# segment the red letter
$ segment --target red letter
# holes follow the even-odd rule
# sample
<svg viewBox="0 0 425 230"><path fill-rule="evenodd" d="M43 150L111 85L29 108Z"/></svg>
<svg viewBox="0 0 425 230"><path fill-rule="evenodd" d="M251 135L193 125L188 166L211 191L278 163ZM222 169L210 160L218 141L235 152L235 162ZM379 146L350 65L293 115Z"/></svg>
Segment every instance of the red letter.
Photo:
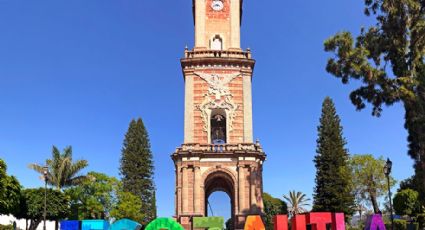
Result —
<svg viewBox="0 0 425 230"><path fill-rule="evenodd" d="M329 212L319 212L315 213L309 213L307 216L307 224L310 224L312 230L326 230L326 224L328 224L332 223L332 214Z"/></svg>
<svg viewBox="0 0 425 230"><path fill-rule="evenodd" d="M293 217L292 218L291 220L292 224L292 230L306 230L306 216L304 215L297 215Z"/></svg>
<svg viewBox="0 0 425 230"><path fill-rule="evenodd" d="M288 219L287 215L277 215L273 217L274 226L274 230L288 230Z"/></svg>

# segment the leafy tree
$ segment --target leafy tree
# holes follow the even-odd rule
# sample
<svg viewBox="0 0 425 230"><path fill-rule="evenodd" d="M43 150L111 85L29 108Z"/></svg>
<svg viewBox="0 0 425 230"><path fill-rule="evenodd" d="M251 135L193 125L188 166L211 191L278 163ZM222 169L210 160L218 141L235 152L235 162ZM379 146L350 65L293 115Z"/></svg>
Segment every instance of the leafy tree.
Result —
<svg viewBox="0 0 425 230"><path fill-rule="evenodd" d="M22 193L23 197L19 217L27 219L30 219L30 225L29 230L35 230L40 223L43 219L44 208L45 190L43 187L38 189L25 189ZM61 191L49 189L47 191L47 206L46 219L51 220L57 221L67 216L69 211L69 201L67 197Z"/></svg>
<svg viewBox="0 0 425 230"><path fill-rule="evenodd" d="M108 176L104 174L95 172L90 172L86 175L91 179L83 181L80 185L65 190L65 192L71 199L72 218L81 220L86 219L107 219L109 214L116 202L116 195L119 184L119 182L116 178Z"/></svg>
<svg viewBox="0 0 425 230"><path fill-rule="evenodd" d="M15 214L19 207L21 187L17 179L13 176L8 176L6 172L7 170L7 166L5 162L0 158L0 214Z"/></svg>
<svg viewBox="0 0 425 230"><path fill-rule="evenodd" d="M136 221L140 223L146 219L145 214L140 212L140 207L142 204L141 198L129 192L120 191L119 193L118 191L118 202L115 207L111 210L111 217L115 218L116 219L123 219L125 218L130 219Z"/></svg>
<svg viewBox="0 0 425 230"><path fill-rule="evenodd" d="M394 205L394 209L397 215L406 215L410 216L416 214L420 207L419 208L420 205L418 200L418 196L419 196L418 192L411 189L406 189L396 193L393 200Z"/></svg>
<svg viewBox="0 0 425 230"><path fill-rule="evenodd" d="M288 212L291 217L301 213L307 212L306 208L303 207L308 206L309 206L308 202L311 200L304 194L302 192L290 191L288 197L287 195L283 195L284 201L285 199L288 205Z"/></svg>
<svg viewBox="0 0 425 230"><path fill-rule="evenodd" d="M285 202L281 199L272 197L270 194L264 192L263 195L264 210L265 218L265 225L266 229L274 229L273 218L276 215L283 214L287 214L288 212L288 208Z"/></svg>
<svg viewBox="0 0 425 230"><path fill-rule="evenodd" d="M325 41L325 51L334 53L335 57L329 59L326 68L329 73L342 80L342 83L347 84L350 79L359 80L362 85L352 92L350 96L352 102L358 110L364 109L369 102L373 107L372 113L375 117L381 115L382 105L391 105L398 102L402 102L405 110L405 127L408 131L409 154L414 161L415 175L419 189L419 193L425 196L425 61L425 2L421 0L365 0L365 15L375 17L376 24L366 29L362 28L361 34L354 40L350 32L341 32Z"/></svg>
<svg viewBox="0 0 425 230"><path fill-rule="evenodd" d="M52 159L47 159L46 164L49 169L47 177L47 182L51 185L56 187L56 189L60 190L67 187L74 186L80 184L88 178L84 175L79 175L79 172L83 169L88 166L88 162L85 160L78 160L73 163L72 150L71 146L65 148L61 154L57 147L53 146L52 153ZM43 165L35 164L30 164L29 167L44 176L43 171L44 173Z"/></svg>
<svg viewBox="0 0 425 230"><path fill-rule="evenodd" d="M143 221L141 221L142 224L146 224L156 218L155 187L153 179L154 173L153 157L150 148L149 136L143 123L142 119L139 119L131 121L123 143L122 155L120 168L120 172L122 176L123 188L125 192L129 192L137 196L141 199L141 205L140 210L144 215Z"/></svg>
<svg viewBox="0 0 425 230"><path fill-rule="evenodd" d="M234 228L234 223L233 218L229 218L225 223L226 228L224 229L229 230L233 230Z"/></svg>
<svg viewBox="0 0 425 230"><path fill-rule="evenodd" d="M385 164L385 160L381 157L376 159L370 154L365 155L355 155L351 157L350 161L350 165L352 173L352 177L357 204L363 204L361 203L371 204L375 213L379 213L380 211L377 199L387 194L387 180L383 170ZM390 187L394 186L396 182L395 179L390 176Z"/></svg>
<svg viewBox="0 0 425 230"><path fill-rule="evenodd" d="M316 168L316 185L314 191L313 211L320 212L344 212L347 216L351 216L354 212L354 195L351 189L351 175L348 164L349 156L345 147L346 142L342 135L342 127L333 102L329 97L326 97L322 106L322 114L320 120L320 125L318 126L317 153L314 160Z"/></svg>
<svg viewBox="0 0 425 230"><path fill-rule="evenodd" d="M399 192L403 190L408 189L416 190L417 188L414 186L418 184L415 180L417 179L413 176L411 177L410 177L400 182L399 189L397 191Z"/></svg>

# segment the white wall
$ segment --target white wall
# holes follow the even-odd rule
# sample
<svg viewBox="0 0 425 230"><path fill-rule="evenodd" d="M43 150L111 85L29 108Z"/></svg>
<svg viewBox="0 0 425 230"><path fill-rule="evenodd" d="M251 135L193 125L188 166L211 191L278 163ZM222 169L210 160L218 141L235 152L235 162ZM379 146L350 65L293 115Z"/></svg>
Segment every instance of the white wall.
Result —
<svg viewBox="0 0 425 230"><path fill-rule="evenodd" d="M11 215L7 216L3 215L0 215L0 224L3 225L8 225L13 223L13 221L16 221L17 227L17 229L24 230L25 230L25 228L26 224L24 219L18 220L13 216ZM46 229L49 230L54 230L55 228L55 222L53 221L46 221ZM43 221L38 225L37 230L43 230ZM29 228L30 221L28 221L28 226Z"/></svg>

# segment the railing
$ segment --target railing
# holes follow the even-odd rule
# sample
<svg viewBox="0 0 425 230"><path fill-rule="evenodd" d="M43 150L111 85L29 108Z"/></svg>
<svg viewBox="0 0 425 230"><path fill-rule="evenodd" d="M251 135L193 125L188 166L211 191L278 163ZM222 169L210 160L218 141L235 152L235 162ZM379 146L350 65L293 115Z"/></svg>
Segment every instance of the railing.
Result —
<svg viewBox="0 0 425 230"><path fill-rule="evenodd" d="M255 151L262 152L262 149L259 143L253 144L255 143L240 143L238 144L183 144L181 147L177 148L177 151L189 151L210 152L224 152L243 151Z"/></svg>
<svg viewBox="0 0 425 230"><path fill-rule="evenodd" d="M240 51L234 50L236 51L230 50L209 50L205 49L201 50L194 50L190 51L187 49L185 49L185 58L199 58L210 57L215 58L213 57L220 58L236 58L251 59L251 53L250 49L247 49L247 51Z"/></svg>

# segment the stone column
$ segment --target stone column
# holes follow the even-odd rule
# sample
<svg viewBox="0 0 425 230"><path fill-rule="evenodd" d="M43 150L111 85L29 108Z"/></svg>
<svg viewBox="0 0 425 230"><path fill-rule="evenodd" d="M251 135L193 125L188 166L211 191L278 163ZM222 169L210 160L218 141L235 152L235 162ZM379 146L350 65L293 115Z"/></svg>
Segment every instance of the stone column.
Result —
<svg viewBox="0 0 425 230"><path fill-rule="evenodd" d="M243 105L244 121L244 127L243 125L244 133L244 142L247 143L252 143L253 141L253 134L252 113L252 98L251 77L252 79L251 74L245 74L241 77L243 77L243 99L244 107Z"/></svg>
<svg viewBox="0 0 425 230"><path fill-rule="evenodd" d="M230 37L231 41L231 44L228 45L228 48L240 48L240 25L241 27L240 18L240 0L231 0L231 33Z"/></svg>
<svg viewBox="0 0 425 230"><path fill-rule="evenodd" d="M193 75L188 73L185 77L185 107L184 128L184 143L193 143L194 129L193 125L194 123L194 116L193 112L194 106L193 97L194 77Z"/></svg>
<svg viewBox="0 0 425 230"><path fill-rule="evenodd" d="M181 209L181 202L180 204L181 196L181 181L179 176L179 172L180 172L178 167L176 166L175 172L176 176L176 183L175 200L175 207L176 215L178 215L180 214L182 210Z"/></svg>
<svg viewBox="0 0 425 230"><path fill-rule="evenodd" d="M188 212L188 175L188 168L189 167L186 166L182 167L182 183L181 181L182 189L182 194L181 198L182 202L182 213L185 214Z"/></svg>
<svg viewBox="0 0 425 230"><path fill-rule="evenodd" d="M238 167L238 177L239 195L238 193L239 199L239 213L241 213L244 211L245 205L245 179L244 166L240 165Z"/></svg>
<svg viewBox="0 0 425 230"><path fill-rule="evenodd" d="M200 47L207 47L206 36L205 38L206 16L206 1L204 0L195 0L195 6L196 4L195 13L195 47L199 48Z"/></svg>
<svg viewBox="0 0 425 230"><path fill-rule="evenodd" d="M201 180L200 167L195 165L194 170L194 209L195 214L201 214L201 204L200 206L201 200L200 194L201 192Z"/></svg>
<svg viewBox="0 0 425 230"><path fill-rule="evenodd" d="M256 178L255 167L251 166L250 169L250 191L251 207L255 206L257 205L256 198Z"/></svg>

